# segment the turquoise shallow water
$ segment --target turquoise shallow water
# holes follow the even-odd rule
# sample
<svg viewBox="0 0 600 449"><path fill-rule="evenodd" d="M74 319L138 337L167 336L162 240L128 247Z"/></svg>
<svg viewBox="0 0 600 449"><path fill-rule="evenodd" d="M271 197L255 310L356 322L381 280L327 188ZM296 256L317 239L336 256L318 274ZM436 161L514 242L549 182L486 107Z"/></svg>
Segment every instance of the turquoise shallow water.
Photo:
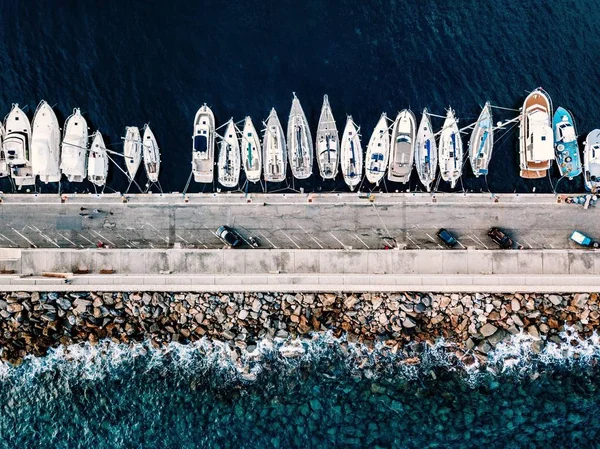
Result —
<svg viewBox="0 0 600 449"><path fill-rule="evenodd" d="M598 338L561 347L553 345L539 354L531 353L529 342L518 338L492 352L488 367L466 366L454 354L452 346L441 343L432 348L414 348L412 353L394 354L384 347L372 351L322 336L309 343L262 342L256 352L237 357L223 345L206 341L190 346L173 345L159 350L146 345L127 347L106 343L95 347L83 346L60 348L44 358L31 358L16 369L3 364L0 370L0 447L117 448L225 448L352 447L443 448L596 447L600 431L600 370L596 364L600 355ZM423 363L411 366L400 362L418 352Z"/></svg>

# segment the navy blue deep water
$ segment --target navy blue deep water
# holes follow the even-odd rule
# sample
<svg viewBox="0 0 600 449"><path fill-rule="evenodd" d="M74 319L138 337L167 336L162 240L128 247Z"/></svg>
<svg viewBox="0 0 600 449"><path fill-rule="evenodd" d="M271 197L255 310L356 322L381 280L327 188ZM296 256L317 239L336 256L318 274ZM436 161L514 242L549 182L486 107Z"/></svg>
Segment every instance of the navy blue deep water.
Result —
<svg viewBox="0 0 600 449"><path fill-rule="evenodd" d="M391 117L408 106L419 115L422 108L444 115L444 107L453 106L464 125L477 118L484 101L511 108L519 108L527 92L541 85L551 94L555 104L573 111L580 135L600 126L600 19L596 0L543 1L357 1L200 1L109 1L97 2L51 1L25 2L2 0L0 15L0 112L8 113L11 103L28 104L30 117L41 98L56 106L61 124L75 106L83 109L92 129L100 129L109 145L120 151L125 126L151 124L163 153L160 180L164 191L183 191L190 172L192 122L197 108L206 101L214 110L218 124L250 114L258 126L274 105L286 127L293 91L297 92L315 134L323 94L328 93L341 133L347 113L360 125L365 143L383 110ZM553 191L548 180L522 181L518 175L516 131L497 139L488 179L475 179L466 165L463 187L475 191L510 192ZM347 190L342 181L325 183L315 178L292 185L310 190ZM121 191L127 187L125 176L112 166L108 186ZM582 178L570 182L561 180L558 191L583 191ZM388 190L422 189L414 172L410 185L387 185ZM213 190L211 186L191 183L190 192ZM495 111L497 119L511 117L517 113ZM66 185L66 189L82 191L91 186ZM553 183L558 179L558 171L553 167ZM55 185L43 191L57 191ZM441 118L433 126L442 126ZM0 185L7 192L9 184ZM439 189L449 188L442 182Z"/></svg>

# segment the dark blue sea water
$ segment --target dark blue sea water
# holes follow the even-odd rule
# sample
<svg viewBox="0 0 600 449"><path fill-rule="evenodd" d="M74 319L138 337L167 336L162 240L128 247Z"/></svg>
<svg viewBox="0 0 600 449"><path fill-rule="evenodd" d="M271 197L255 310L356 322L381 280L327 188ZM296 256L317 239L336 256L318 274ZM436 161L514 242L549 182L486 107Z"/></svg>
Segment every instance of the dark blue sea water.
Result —
<svg viewBox="0 0 600 449"><path fill-rule="evenodd" d="M443 115L445 107L452 106L465 125L476 118L484 101L511 108L520 107L527 91L541 85L551 94L555 104L573 110L581 135L600 126L600 19L596 0L531 1L373 1L343 0L330 2L320 0L292 1L138 1L24 1L2 0L0 18L0 111L8 112L12 103L28 104L30 117L41 98L54 105L62 122L75 106L84 110L92 129L99 129L113 148L119 150L125 126L151 124L163 153L160 182L164 191L183 191L190 172L192 120L197 109L206 101L214 110L218 124L250 114L258 124L274 105L286 126L293 90L300 97L314 133L324 93L328 94L341 129L349 113L361 127L366 141L382 111L392 117L406 106L419 113L424 107ZM475 191L510 192L553 191L548 179L525 182L519 178L515 131L500 138L499 132L488 179L475 180L467 166L461 187ZM288 185L309 190L347 190L341 179L327 184L315 178L304 182L288 180ZM121 191L128 186L124 175L112 167L108 186ZM582 180L560 181L558 191L582 191ZM409 185L385 185L388 190L421 189L415 172ZM213 190L211 185L191 184L189 191ZM498 111L496 119L509 118L517 113ZM87 185L62 186L73 191L89 189ZM374 187L364 183L362 190ZM559 178L555 169L553 183ZM442 182L439 189L449 188Z"/></svg>

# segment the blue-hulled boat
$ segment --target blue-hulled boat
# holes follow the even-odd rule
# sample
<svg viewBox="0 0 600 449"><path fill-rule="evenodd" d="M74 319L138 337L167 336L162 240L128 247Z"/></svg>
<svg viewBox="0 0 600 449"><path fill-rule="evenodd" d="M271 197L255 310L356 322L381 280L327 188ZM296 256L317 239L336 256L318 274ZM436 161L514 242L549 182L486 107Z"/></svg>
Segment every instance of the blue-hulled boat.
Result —
<svg viewBox="0 0 600 449"><path fill-rule="evenodd" d="M559 170L562 177L567 177L571 179L582 173L582 166L577 141L577 136L574 121L570 112L560 106L556 111L553 117L553 126L555 141L555 155Z"/></svg>

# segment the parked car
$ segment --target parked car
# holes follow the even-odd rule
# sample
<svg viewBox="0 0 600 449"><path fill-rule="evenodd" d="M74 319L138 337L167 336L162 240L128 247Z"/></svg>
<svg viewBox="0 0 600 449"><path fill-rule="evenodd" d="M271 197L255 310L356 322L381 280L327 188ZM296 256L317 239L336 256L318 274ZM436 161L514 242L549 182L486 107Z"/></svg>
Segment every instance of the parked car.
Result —
<svg viewBox="0 0 600 449"><path fill-rule="evenodd" d="M582 233L578 231L573 231L570 237L571 240L580 245L586 247L595 248L599 248L600 246L600 242L598 242L593 240L589 237Z"/></svg>
<svg viewBox="0 0 600 449"><path fill-rule="evenodd" d="M493 226L488 232L488 236L497 244L503 249L508 249L512 247L514 243L512 239L501 230Z"/></svg>
<svg viewBox="0 0 600 449"><path fill-rule="evenodd" d="M452 234L452 233L447 230L443 228L440 228L436 234L436 235L447 247L451 248L457 245L458 241L457 240Z"/></svg>
<svg viewBox="0 0 600 449"><path fill-rule="evenodd" d="M236 247L241 245L242 239L240 235L232 228L228 226L224 225L219 227L216 231L217 237L230 247Z"/></svg>

